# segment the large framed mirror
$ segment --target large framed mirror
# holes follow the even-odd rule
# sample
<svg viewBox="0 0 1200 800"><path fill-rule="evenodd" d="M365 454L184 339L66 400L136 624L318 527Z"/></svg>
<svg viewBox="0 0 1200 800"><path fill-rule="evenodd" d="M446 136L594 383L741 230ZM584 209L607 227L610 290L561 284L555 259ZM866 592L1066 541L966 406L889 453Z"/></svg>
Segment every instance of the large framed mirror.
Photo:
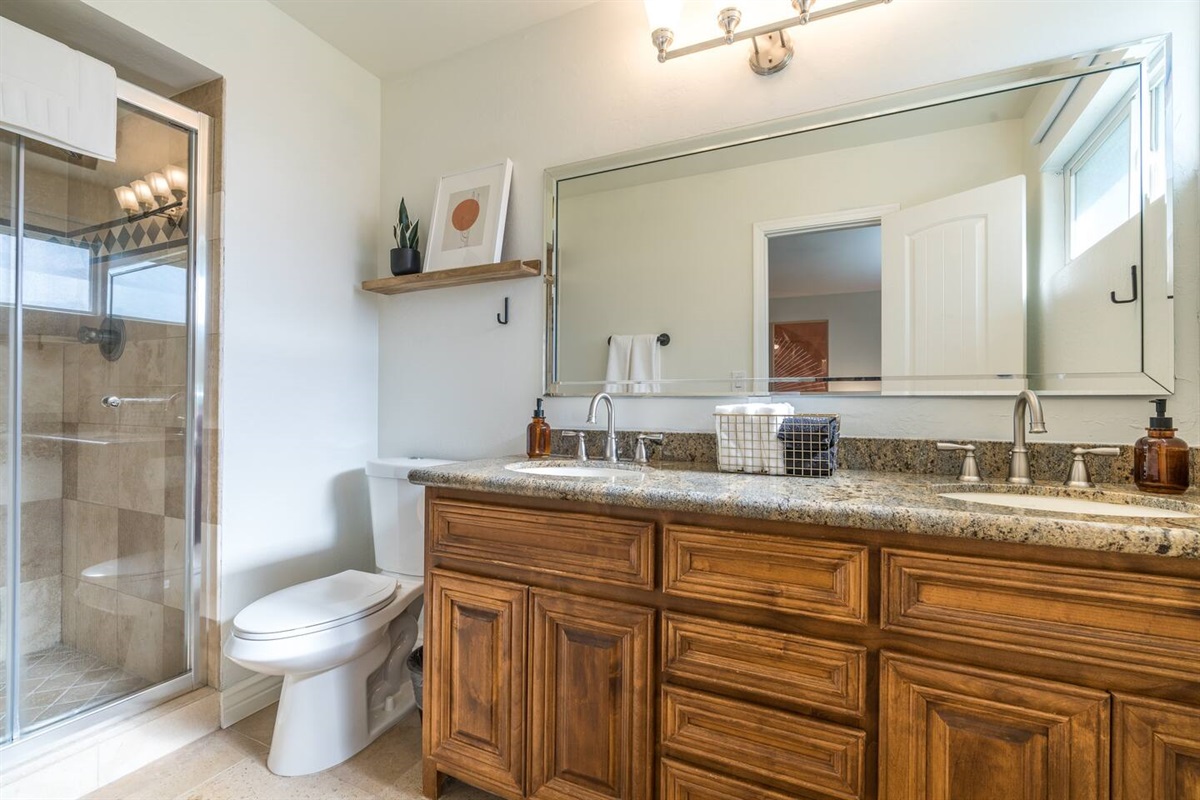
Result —
<svg viewBox="0 0 1200 800"><path fill-rule="evenodd" d="M550 169L546 174L547 241L552 250L547 285L547 394L584 396L598 391L675 396L803 393L873 393L887 395L1011 395L1023 387L1059 394L1151 395L1174 390L1169 38L1161 37L738 130Z"/></svg>

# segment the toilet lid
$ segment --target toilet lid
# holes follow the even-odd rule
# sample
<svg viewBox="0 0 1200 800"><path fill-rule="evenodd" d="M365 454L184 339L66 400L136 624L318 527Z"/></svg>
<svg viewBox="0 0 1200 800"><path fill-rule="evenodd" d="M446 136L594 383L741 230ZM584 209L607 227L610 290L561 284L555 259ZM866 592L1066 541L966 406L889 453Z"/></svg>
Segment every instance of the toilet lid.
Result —
<svg viewBox="0 0 1200 800"><path fill-rule="evenodd" d="M394 596L396 585L395 579L382 575L354 570L348 570L337 574L303 583L281 590L255 601L236 615L232 625L236 635L250 639L274 639L314 632L343 624L368 615L387 604Z"/></svg>

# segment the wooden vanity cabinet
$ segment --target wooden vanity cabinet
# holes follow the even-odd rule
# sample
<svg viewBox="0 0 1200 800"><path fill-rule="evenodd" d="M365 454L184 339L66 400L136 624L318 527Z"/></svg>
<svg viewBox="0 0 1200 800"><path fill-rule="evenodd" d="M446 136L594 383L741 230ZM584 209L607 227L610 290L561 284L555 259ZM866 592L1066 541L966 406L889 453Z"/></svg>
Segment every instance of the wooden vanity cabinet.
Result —
<svg viewBox="0 0 1200 800"><path fill-rule="evenodd" d="M600 586L650 584L652 525L642 522L627 523L582 515L547 515L497 507L449 502L430 505L430 551L467 559L462 572L429 566L428 579L424 791L427 797L438 797L441 774L451 775L510 800L527 797L542 800L649 800L653 799L655 609L468 573L497 567L553 577L567 574Z"/></svg>
<svg viewBox="0 0 1200 800"><path fill-rule="evenodd" d="M428 494L424 792L434 799L449 775L504 797L582 800L1200 800L1200 562L579 504L430 488Z"/></svg>

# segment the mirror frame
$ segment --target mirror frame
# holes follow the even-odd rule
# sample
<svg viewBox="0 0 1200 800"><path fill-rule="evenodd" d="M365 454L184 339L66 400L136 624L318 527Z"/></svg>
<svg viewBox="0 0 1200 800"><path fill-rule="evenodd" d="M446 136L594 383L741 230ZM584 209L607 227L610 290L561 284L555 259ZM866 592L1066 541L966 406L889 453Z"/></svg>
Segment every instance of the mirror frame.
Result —
<svg viewBox="0 0 1200 800"><path fill-rule="evenodd" d="M558 185L561 181L668 160L949 103L1055 81L1073 79L1164 58L1165 162L1166 270L1173 287L1173 216L1172 87L1171 36L1165 34L991 73L958 79L833 107L553 167L544 170L544 230L547 253L545 276L546 324L543 352L544 395L552 397L591 395L605 380L563 383L557 380L558 370ZM1143 372L1085 376L1074 372L1058 376L1067 389L1039 388L1039 394L1085 395L1090 394L1148 395L1174 392L1174 355L1169 356L1152 375L1146 371L1145 321L1143 316ZM739 392L689 394L681 390L689 383L715 383L719 378L680 378L662 380L664 391L639 397L742 397L750 395L785 394L770 391L770 379L753 381L767 384L765 391L756 385ZM1069 387L1071 378L1126 379L1130 382L1128 390L1099 392ZM1140 82L1144 93L1148 77L1142 68ZM1170 333L1173 355L1174 335L1173 322ZM852 396L870 397L885 396L864 393ZM578 392L563 389L578 386Z"/></svg>

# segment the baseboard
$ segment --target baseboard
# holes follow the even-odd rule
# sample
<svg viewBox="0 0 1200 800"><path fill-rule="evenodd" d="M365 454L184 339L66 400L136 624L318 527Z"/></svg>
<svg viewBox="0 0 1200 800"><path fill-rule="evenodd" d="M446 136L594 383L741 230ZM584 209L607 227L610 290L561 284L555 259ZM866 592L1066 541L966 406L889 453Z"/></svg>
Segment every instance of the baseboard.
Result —
<svg viewBox="0 0 1200 800"><path fill-rule="evenodd" d="M258 674L241 681L220 693L220 723L222 728L226 728L279 700L282 683L282 677Z"/></svg>

